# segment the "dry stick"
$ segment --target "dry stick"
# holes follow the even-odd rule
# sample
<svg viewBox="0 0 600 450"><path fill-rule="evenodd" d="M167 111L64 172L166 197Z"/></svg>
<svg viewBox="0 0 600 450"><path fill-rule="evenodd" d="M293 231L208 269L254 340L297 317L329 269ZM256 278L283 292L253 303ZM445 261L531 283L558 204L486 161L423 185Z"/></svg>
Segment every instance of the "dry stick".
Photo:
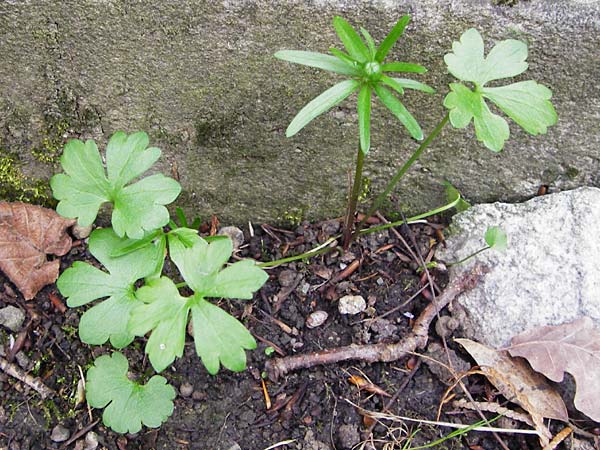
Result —
<svg viewBox="0 0 600 450"><path fill-rule="evenodd" d="M439 312L460 294L475 287L487 269L481 265L477 265L468 273L451 281L442 294L426 306L414 324L411 333L399 342L394 344L387 344L353 345L325 350L317 352L270 360L266 364L266 370L269 378L273 381L293 370L308 368L317 365L335 363L350 360L359 360L369 362L389 362L397 360L419 348L424 348L427 343L429 326Z"/></svg>
<svg viewBox="0 0 600 450"><path fill-rule="evenodd" d="M54 391L47 387L40 379L32 377L32 376L26 373L14 364L10 363L4 358L0 357L0 369L9 375L29 386L39 393L42 399L55 395Z"/></svg>

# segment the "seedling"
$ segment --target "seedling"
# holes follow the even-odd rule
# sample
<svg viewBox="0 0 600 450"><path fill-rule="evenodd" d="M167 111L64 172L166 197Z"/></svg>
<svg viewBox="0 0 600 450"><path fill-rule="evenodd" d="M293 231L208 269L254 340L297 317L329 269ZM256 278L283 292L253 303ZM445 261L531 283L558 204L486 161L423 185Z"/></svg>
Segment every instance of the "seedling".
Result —
<svg viewBox="0 0 600 450"><path fill-rule="evenodd" d="M446 55L444 59L448 69L461 83L451 83L443 104L449 111L405 163L390 180L382 193L375 198L364 219L354 226L354 217L361 184L364 158L370 148L371 98L373 92L407 129L412 138L420 140L424 137L420 126L389 88L402 96L406 89L415 89L428 93L435 92L432 88L417 81L390 77L385 73L394 72L425 73L425 68L416 64L396 62L384 64L384 59L409 22L409 16L403 16L377 48L373 39L367 31L361 28L364 41L347 21L339 17L334 18L333 25L347 52L342 52L334 48L330 49L331 55L310 52L285 50L276 53L275 57L291 62L318 68L346 76L347 80L338 83L307 104L291 122L286 132L287 137L293 136L312 120L341 102L354 92L359 92L357 101L359 148L356 161L353 189L348 201L343 233L343 247L348 248L352 239L356 238L365 222L381 205L407 171L439 134L448 121L456 128L465 128L473 120L477 139L494 152L500 152L509 136L509 128L505 119L491 112L485 100L489 100L529 133L534 135L546 133L548 127L556 123L557 115L550 101L551 91L546 87L530 80L497 87L487 87L488 82L519 75L527 69L527 46L522 42L510 39L499 42L485 58L483 40L476 29L468 29L452 47L453 52Z"/></svg>
<svg viewBox="0 0 600 450"><path fill-rule="evenodd" d="M254 349L257 343L243 325L224 310L209 302L206 298L227 298L250 299L269 276L251 260L242 260L224 268L232 253L232 241L227 237L200 238L196 229L185 228L189 223L180 209L177 214L183 228L170 221L165 205L177 198L181 188L176 181L159 174L144 178L134 184L125 185L148 170L160 155L160 150L148 147L148 136L142 132L129 135L117 131L108 142L106 159L107 176L95 143L72 140L66 146L61 162L67 174L57 174L50 180L55 196L59 201L58 212L83 224L92 224L101 205L108 202L113 204L112 219L113 228L97 229L90 235L89 251L107 271L84 262L77 261L58 278L57 286L71 308L101 300L82 315L79 325L80 339L87 344L101 345L108 341L117 349L130 344L136 336L142 336L151 331L145 350L155 370L161 372L183 353L188 317L191 311L196 350L209 373L216 374L221 365L233 371L245 370L246 363L245 349ZM94 407L105 407L103 422L118 432L138 432L142 424L155 428L172 413L173 388L161 377L154 376L145 387L127 380L127 360L118 352L111 357L101 356L88 372L88 402ZM177 285L162 273L168 246L169 255L185 281ZM195 293L189 297L181 296L178 289L186 286ZM171 227L168 231L161 228L167 224Z"/></svg>
<svg viewBox="0 0 600 450"><path fill-rule="evenodd" d="M495 226L487 228L484 235L484 239L487 245L466 257L458 261L446 264L449 266L461 264L469 260L483 252L492 249L499 251L504 251L508 246L508 241L506 233L499 227Z"/></svg>

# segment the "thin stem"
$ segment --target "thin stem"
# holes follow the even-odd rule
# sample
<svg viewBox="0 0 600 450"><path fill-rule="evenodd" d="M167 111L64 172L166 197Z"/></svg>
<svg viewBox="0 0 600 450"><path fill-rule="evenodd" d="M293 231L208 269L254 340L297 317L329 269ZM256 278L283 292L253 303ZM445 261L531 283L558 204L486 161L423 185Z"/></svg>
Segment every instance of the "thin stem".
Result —
<svg viewBox="0 0 600 450"><path fill-rule="evenodd" d="M343 237L342 242L344 251L347 250L351 242L356 208L362 184L362 175L365 155L361 149L360 142L359 142L357 154L355 173L352 190L348 202L347 210L343 232Z"/></svg>
<svg viewBox="0 0 600 450"><path fill-rule="evenodd" d="M369 217L370 217L376 212L404 175L408 170L417 160L423 152L439 134L449 120L449 113L447 113L434 129L421 144L413 154L389 181L384 191L376 197L372 205L364 217L355 228L354 232L350 238L350 240L354 240L359 234Z"/></svg>
<svg viewBox="0 0 600 450"><path fill-rule="evenodd" d="M466 257L458 261L454 262L446 263L446 266L452 266L461 264L467 261L481 253L491 248L490 246L486 246Z"/></svg>
<svg viewBox="0 0 600 450"><path fill-rule="evenodd" d="M272 261L260 263L257 265L262 268L268 268L277 266L286 263L308 258L329 252L338 248L335 246L331 247L327 246L323 248L316 248L309 251L301 254L280 259Z"/></svg>

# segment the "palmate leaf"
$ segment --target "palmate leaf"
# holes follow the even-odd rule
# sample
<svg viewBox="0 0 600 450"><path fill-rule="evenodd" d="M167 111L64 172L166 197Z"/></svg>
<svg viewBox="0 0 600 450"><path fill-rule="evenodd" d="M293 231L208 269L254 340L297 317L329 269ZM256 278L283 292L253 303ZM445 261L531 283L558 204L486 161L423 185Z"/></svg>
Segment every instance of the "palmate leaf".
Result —
<svg viewBox="0 0 600 450"><path fill-rule="evenodd" d="M120 353L116 352L111 355L104 355L97 358L94 362L94 366L88 370L86 378L86 397L90 406L97 408L105 408L103 415L103 423L118 433L136 433L141 430L142 425L154 428L158 427L174 412L173 400L176 395L174 388L167 384L167 380L161 376L153 376L146 385L140 385L128 379L128 360Z"/></svg>
<svg viewBox="0 0 600 450"><path fill-rule="evenodd" d="M209 373L214 374L218 372L220 364L233 371L242 371L246 364L245 350L257 347L254 339L241 323L220 308L208 302L206 297L251 299L254 292L260 288L268 278L267 274L251 260L243 260L222 268L231 256L233 248L231 240L226 237L215 239L209 243L198 236L190 239L187 232L169 235L169 249L171 258L175 263L187 284L195 293L189 297L182 296L173 282L165 277L151 281L136 292L137 298L143 302L132 310L128 330L133 334L142 336L151 331L145 350L155 370L162 371L183 354L187 323L191 313L196 349Z"/></svg>
<svg viewBox="0 0 600 450"><path fill-rule="evenodd" d="M164 258L163 246L151 244L118 257L111 256L115 251L133 241L126 238L120 238L110 229L97 229L90 235L89 246L91 254L107 268L107 273L87 263L76 261L71 268L63 272L57 281L57 286L62 295L66 297L68 306L73 307L81 306L97 299L108 298L85 312L80 319L79 334L82 341L89 344L100 345L109 340L115 348L123 348L135 338L127 329L128 320L131 310L138 302L134 295L134 285L136 281L154 274Z"/></svg>
<svg viewBox="0 0 600 450"><path fill-rule="evenodd" d="M461 36L460 41L453 43L453 53L447 54L444 59L448 67L449 72L461 80L474 83L476 88L473 90L461 84L454 83L450 85L451 91L444 100L444 104L450 111L450 121L455 128L464 128L473 120L478 140L482 141L486 147L497 152L501 151L510 133L506 120L491 112L484 99L487 98L528 132L534 135L546 133L548 127L556 123L557 115L550 101L552 94L548 88L531 80L500 87L484 87L486 83L493 80L519 75L527 69L527 46L522 42L514 40L506 40L497 44L484 59L483 41L476 29L469 29Z"/></svg>
<svg viewBox="0 0 600 450"><path fill-rule="evenodd" d="M61 164L65 172L53 176L50 182L54 197L59 201L57 212L65 217L77 218L80 225L85 226L92 224L102 204L108 202L113 203L113 226L117 235L139 239L143 238L146 231L150 231L166 224L170 216L164 205L170 203L180 194L181 186L174 180L159 174L145 178L138 182L127 186L130 182L144 173L156 162L160 155L160 150L156 148L148 148L148 136L142 132L135 133L128 135L123 132L117 132L110 138L106 151L106 174L96 144L90 140L86 141L72 140L68 142L61 157Z"/></svg>

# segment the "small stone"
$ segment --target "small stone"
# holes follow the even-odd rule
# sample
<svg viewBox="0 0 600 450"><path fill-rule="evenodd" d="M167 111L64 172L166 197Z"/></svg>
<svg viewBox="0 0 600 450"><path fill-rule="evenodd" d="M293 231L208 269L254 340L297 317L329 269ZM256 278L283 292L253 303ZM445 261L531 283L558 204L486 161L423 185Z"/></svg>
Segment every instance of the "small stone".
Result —
<svg viewBox="0 0 600 450"><path fill-rule="evenodd" d="M318 310L319 311L315 311L308 316L305 323L308 328L315 328L321 325L326 321L328 317L328 313L324 311Z"/></svg>
<svg viewBox="0 0 600 450"><path fill-rule="evenodd" d="M364 311L366 308L366 301L362 296L358 295L347 295L339 299L338 308L340 314L354 315Z"/></svg>
<svg viewBox="0 0 600 450"><path fill-rule="evenodd" d="M67 440L70 436L70 431L60 424L55 426L52 430L50 438L53 442L63 442Z"/></svg>
<svg viewBox="0 0 600 450"><path fill-rule="evenodd" d="M192 394L192 399L195 401L200 401L205 400L207 396L205 392L201 391L194 391Z"/></svg>
<svg viewBox="0 0 600 450"><path fill-rule="evenodd" d="M291 270L284 270L280 272L278 276L278 280L279 284L283 287L287 287L292 285L296 280L296 272Z"/></svg>
<svg viewBox="0 0 600 450"><path fill-rule="evenodd" d="M234 442L227 450L242 450L242 449L238 443Z"/></svg>
<svg viewBox="0 0 600 450"><path fill-rule="evenodd" d="M218 232L218 235L223 235L227 236L232 240L233 246L234 251L238 250L244 242L244 235L242 230L237 227L233 226L222 227Z"/></svg>
<svg viewBox="0 0 600 450"><path fill-rule="evenodd" d="M25 319L25 313L20 309L11 305L4 308L0 309L0 325L5 327L14 332L20 331L22 325Z"/></svg>
<svg viewBox="0 0 600 450"><path fill-rule="evenodd" d="M77 224L75 224L72 228L72 233L75 238L80 239L84 239L88 237L91 233L92 229L92 225L86 226L81 226Z"/></svg>
<svg viewBox="0 0 600 450"><path fill-rule="evenodd" d="M187 397L191 396L194 391L194 388L192 384L185 382L180 387L180 395L183 397Z"/></svg>
<svg viewBox="0 0 600 450"><path fill-rule="evenodd" d="M98 446L98 438L97 433L91 431L86 434L84 444L84 450L95 450Z"/></svg>

